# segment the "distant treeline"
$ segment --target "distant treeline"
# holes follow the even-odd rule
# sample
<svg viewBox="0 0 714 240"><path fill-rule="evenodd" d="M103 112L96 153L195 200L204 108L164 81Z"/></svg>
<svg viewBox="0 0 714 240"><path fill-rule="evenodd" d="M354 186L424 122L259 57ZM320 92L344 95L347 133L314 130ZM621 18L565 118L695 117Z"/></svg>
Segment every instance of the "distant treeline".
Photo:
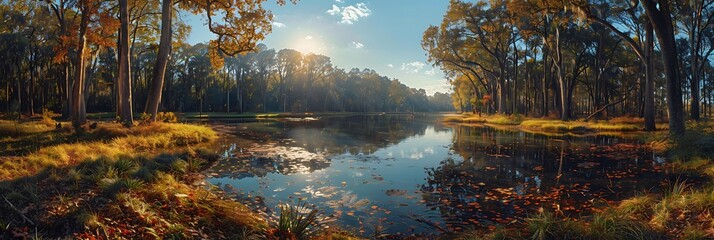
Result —
<svg viewBox="0 0 714 240"><path fill-rule="evenodd" d="M453 111L450 94L440 93L428 97L424 89L410 88L399 81L381 75L370 69L355 69L347 70L333 67L328 56L301 53L292 49L274 50L259 44L257 51L223 59L224 65L218 69L211 64L207 44L188 45L184 44L173 49L171 59L168 64L160 109L164 111L193 112L272 112L337 111L362 112L405 111ZM20 109L25 113L36 112L44 108L58 112L62 111L63 78L61 69L47 61L40 62L40 66L31 61L42 56L29 54L29 43L21 44L12 41L25 41L22 36L10 36L3 34L0 38L12 40L0 42L0 49L9 49L11 44L24 54L15 61L8 61L2 68L10 70L0 77L0 82L5 87L0 92L5 111L14 111ZM114 48L99 49L87 70L87 109L91 112L115 112L116 102L115 84L117 68ZM132 48L132 62L131 67L134 111L145 109L156 56L155 46L136 42ZM44 51L51 51L51 46L44 46ZM30 80L30 74L36 74L35 78ZM36 71L30 72L32 66Z"/></svg>

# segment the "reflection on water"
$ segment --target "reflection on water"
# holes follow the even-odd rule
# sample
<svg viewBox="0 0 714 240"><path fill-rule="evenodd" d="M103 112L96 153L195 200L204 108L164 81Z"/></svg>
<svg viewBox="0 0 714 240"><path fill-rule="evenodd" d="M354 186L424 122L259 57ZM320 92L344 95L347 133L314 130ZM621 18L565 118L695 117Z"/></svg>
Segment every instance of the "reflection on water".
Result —
<svg viewBox="0 0 714 240"><path fill-rule="evenodd" d="M593 209L642 191L657 191L661 177L661 162L653 161L653 154L649 153L634 140L609 137L550 137L520 132L507 132L479 126L446 126L429 117L397 116L359 116L325 118L312 121L280 121L216 124L235 136L222 139L226 159L210 170L210 182L221 186L259 211L274 214L279 202L288 202L301 198L318 207L324 215L337 219L335 223L345 229L370 235L376 232L395 234L429 234L437 231L449 231L492 226L496 224L520 224L523 218L542 207L566 216L575 217L591 213Z"/></svg>

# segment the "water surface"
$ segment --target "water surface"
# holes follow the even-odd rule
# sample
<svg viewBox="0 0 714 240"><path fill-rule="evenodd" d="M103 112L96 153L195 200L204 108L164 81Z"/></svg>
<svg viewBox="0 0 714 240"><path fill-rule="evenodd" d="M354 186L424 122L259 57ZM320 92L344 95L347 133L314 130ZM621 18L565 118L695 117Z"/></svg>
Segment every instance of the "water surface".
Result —
<svg viewBox="0 0 714 240"><path fill-rule="evenodd" d="M370 116L331 117L316 119L292 119L234 123L214 123L214 127L227 134L218 144L225 153L225 159L209 171L209 181L222 187L234 196L257 210L270 215L277 215L278 204L302 199L320 209L323 217L334 220L333 224L350 231L370 235L377 233L430 235L443 231L455 231L499 225L519 224L530 214L543 209L574 218L591 214L592 210L641 192L658 191L663 175L662 170L663 159L646 150L634 139L603 136L550 136L514 131L499 130L484 126L443 125L434 117L374 115Z"/></svg>

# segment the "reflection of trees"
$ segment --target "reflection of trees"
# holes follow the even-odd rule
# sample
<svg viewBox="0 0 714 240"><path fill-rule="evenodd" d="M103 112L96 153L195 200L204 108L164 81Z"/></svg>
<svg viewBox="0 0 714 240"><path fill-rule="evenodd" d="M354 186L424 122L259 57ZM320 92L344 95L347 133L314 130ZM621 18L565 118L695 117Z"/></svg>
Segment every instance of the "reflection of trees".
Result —
<svg viewBox="0 0 714 240"><path fill-rule="evenodd" d="M291 132L289 137L293 138L297 144L301 144L305 145L307 149L323 149L330 153L340 154L345 153L357 154L361 153L366 154L370 154L380 149L400 142L409 137L417 135L421 136L425 134L425 130L430 123L421 119L417 119L410 115L362 115L358 116L333 118L326 118L321 121L307 122L300 128L296 128ZM320 131L311 131L312 134L302 134L301 130L307 129L319 129Z"/></svg>
<svg viewBox="0 0 714 240"><path fill-rule="evenodd" d="M328 155L349 153L354 155L361 154L370 154L380 149L400 142L410 137L418 135L424 135L428 126L433 124L433 118L425 118L408 115L361 115L345 117L329 117L315 121L273 121L265 123L250 123L248 128L239 135L260 142L268 141L274 143L267 143L247 150L250 152L244 152L240 149L233 149L233 157L226 159L211 170L220 177L240 178L253 177L263 177L270 173L290 174L311 172L329 167ZM449 131L440 126L439 131Z"/></svg>
<svg viewBox="0 0 714 240"><path fill-rule="evenodd" d="M427 170L428 178L422 187L423 197L427 205L439 210L444 220L454 228L470 225L489 225L495 223L506 224L535 212L541 207L566 215L574 216L591 213L593 199L617 200L631 195L636 191L643 191L658 185L661 176L653 167L653 162L642 149L625 140L607 137L570 138L560 139L526 133L502 131L489 128L458 126L454 128L454 140L452 149L457 156L452 156L442 161L438 167Z"/></svg>
<svg viewBox="0 0 714 240"><path fill-rule="evenodd" d="M312 152L326 152L332 154L350 153L355 154L370 154L380 149L400 142L410 137L424 135L428 126L433 125L434 117L417 117L410 115L360 115L356 116L336 117L326 117L316 121L289 121L277 122L270 124L281 131L274 132L273 139L293 139L291 146L302 147Z"/></svg>

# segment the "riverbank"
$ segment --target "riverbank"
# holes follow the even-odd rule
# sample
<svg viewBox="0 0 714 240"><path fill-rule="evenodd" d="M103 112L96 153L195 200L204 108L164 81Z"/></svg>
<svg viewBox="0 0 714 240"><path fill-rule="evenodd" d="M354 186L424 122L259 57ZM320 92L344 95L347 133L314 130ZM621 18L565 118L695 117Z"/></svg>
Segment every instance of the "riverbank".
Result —
<svg viewBox="0 0 714 240"><path fill-rule="evenodd" d="M332 117L344 116L363 115L367 116L370 115L417 115L421 116L440 113L406 112L294 112L296 113L288 112L253 113L236 113L214 112L205 112L201 113L197 112L186 112L184 113L176 113L176 117L181 121L198 120L219 120L242 119L278 119L285 118ZM100 120L105 119L115 119L115 113L107 112L101 112L99 113L89 113L87 116L88 119Z"/></svg>
<svg viewBox="0 0 714 240"><path fill-rule="evenodd" d="M70 129L68 123L60 123L60 127L49 120L28 122L0 121L0 145L6 146L0 150L0 227L0 237L5 238L23 238L140 239L172 238L185 239L205 238L212 239L245 239L261 236L269 239L287 235L269 224L265 217L253 212L245 206L225 196L223 192L207 185L202 172L221 157L201 147L219 136L207 126L170 123L154 123L126 129L115 123L94 123L79 132ZM340 233L326 232L319 237L327 238L334 234L345 237Z"/></svg>
<svg viewBox="0 0 714 240"><path fill-rule="evenodd" d="M584 217L566 215L556 209L547 209L531 215L522 222L500 227L444 235L442 239L639 239L714 239L714 153L714 124L710 122L688 122L687 134L677 139L669 138L666 132L642 133L638 136L658 154L667 156L667 178L662 184L662 191L643 192L634 197L618 202L606 202L604 208L593 215ZM464 116L446 116L443 121L464 124L483 124L497 126L516 126L502 129L519 131L538 130L546 133L559 132L585 131L598 132L623 132L640 131L641 121L636 119L630 121L625 118L616 119L609 122L564 122L556 120L525 119L512 116L493 116L481 117L468 115ZM658 124L658 130L667 128Z"/></svg>
<svg viewBox="0 0 714 240"><path fill-rule="evenodd" d="M516 115L484 115L480 116L468 113L455 115L457 114L446 115L443 119L444 122L466 124L486 124L494 126L510 126L519 128L519 130L530 131L537 131L547 133L577 133L600 132L634 132L643 130L644 121L642 118L622 117L615 118L605 121L599 120L581 121L583 120L565 121L553 119L532 118ZM669 127L665 124L660 123L656 125L658 130L663 130Z"/></svg>

